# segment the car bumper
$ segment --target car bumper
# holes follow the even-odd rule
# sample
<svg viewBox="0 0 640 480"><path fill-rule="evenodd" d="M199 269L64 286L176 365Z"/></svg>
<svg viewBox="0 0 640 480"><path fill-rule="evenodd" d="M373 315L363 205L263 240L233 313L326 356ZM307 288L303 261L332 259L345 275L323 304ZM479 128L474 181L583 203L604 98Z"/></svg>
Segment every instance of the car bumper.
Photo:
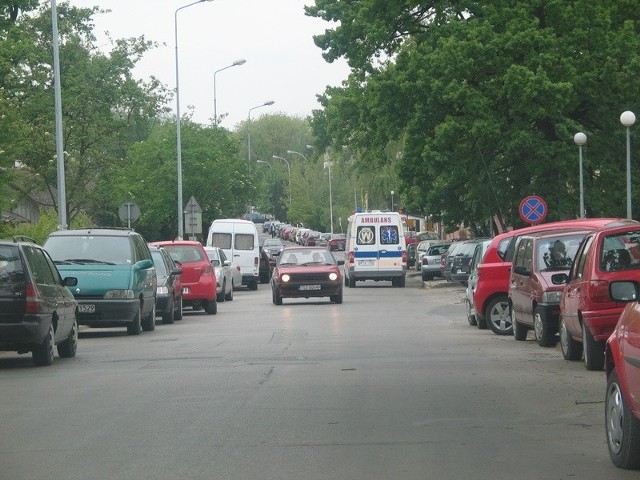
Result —
<svg viewBox="0 0 640 480"><path fill-rule="evenodd" d="M211 300L215 298L217 293L217 285L211 280L207 280L209 281L189 284L182 283L182 293L183 299L187 304L190 302L204 300Z"/></svg>
<svg viewBox="0 0 640 480"><path fill-rule="evenodd" d="M138 299L116 300L93 300L77 298L78 304L78 311L77 318L78 324L93 326L117 326L133 322L140 308L140 303ZM82 308L86 308L90 305L94 305L95 312L82 312Z"/></svg>
<svg viewBox="0 0 640 480"><path fill-rule="evenodd" d="M50 325L50 316L40 315L25 315L24 320L13 323L0 323L0 350L21 350L21 346L33 344L40 344L48 333Z"/></svg>
<svg viewBox="0 0 640 480"><path fill-rule="evenodd" d="M583 312L583 322L586 327L588 327L594 339L598 341L603 340L607 340L614 330L620 316L624 308L622 307L617 307L615 308L589 312Z"/></svg>
<svg viewBox="0 0 640 480"><path fill-rule="evenodd" d="M242 277L242 284L244 285L248 285L254 283L259 283L259 274L243 274Z"/></svg>
<svg viewBox="0 0 640 480"><path fill-rule="evenodd" d="M400 278L405 277L407 271L405 267L403 270L389 271L357 271L350 268L348 277L358 280L390 280L396 278Z"/></svg>
<svg viewBox="0 0 640 480"><path fill-rule="evenodd" d="M167 294L156 295L156 315L159 316L168 311L169 311L169 307L172 307L170 300L172 298Z"/></svg>
<svg viewBox="0 0 640 480"><path fill-rule="evenodd" d="M311 285L309 284L298 283L276 284L274 286L277 290L279 296L289 298L298 298L321 297L332 296L340 294L342 290L341 282L333 282L331 283L313 283L313 285L319 285L319 288L311 290L305 289Z"/></svg>

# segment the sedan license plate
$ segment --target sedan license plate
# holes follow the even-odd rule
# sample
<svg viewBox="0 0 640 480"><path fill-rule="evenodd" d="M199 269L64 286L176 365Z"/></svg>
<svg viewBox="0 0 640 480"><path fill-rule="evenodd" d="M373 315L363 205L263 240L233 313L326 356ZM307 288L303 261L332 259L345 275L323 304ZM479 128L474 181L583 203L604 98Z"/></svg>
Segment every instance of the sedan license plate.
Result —
<svg viewBox="0 0 640 480"><path fill-rule="evenodd" d="M78 312L81 313L95 313L95 304L78 304Z"/></svg>
<svg viewBox="0 0 640 480"><path fill-rule="evenodd" d="M358 263L359 266L373 266L375 262L374 260L359 260Z"/></svg>
<svg viewBox="0 0 640 480"><path fill-rule="evenodd" d="M189 292L189 287L185 287L182 289L182 293L184 294L188 294Z"/></svg>
<svg viewBox="0 0 640 480"><path fill-rule="evenodd" d="M321 285L301 285L299 288L299 290L319 290L321 289Z"/></svg>

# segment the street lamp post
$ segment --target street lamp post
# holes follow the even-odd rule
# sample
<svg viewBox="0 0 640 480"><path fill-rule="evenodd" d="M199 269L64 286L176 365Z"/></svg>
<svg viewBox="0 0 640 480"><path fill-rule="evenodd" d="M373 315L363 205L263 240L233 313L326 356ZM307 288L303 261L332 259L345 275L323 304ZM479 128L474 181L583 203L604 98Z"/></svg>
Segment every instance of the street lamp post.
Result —
<svg viewBox="0 0 640 480"><path fill-rule="evenodd" d="M214 106L214 126L219 124L217 113L216 87L216 77L217 73L232 67L238 66L242 65L246 63L246 59L240 59L233 62L233 63L214 72L213 94Z"/></svg>
<svg viewBox="0 0 640 480"><path fill-rule="evenodd" d="M257 164L258 163L266 164L269 168L271 168L271 164L265 161L261 160L256 160Z"/></svg>
<svg viewBox="0 0 640 480"><path fill-rule="evenodd" d="M627 173L626 171L627 179L627 218L632 219L631 196L631 157L630 134L630 128L635 122L636 118L634 113L630 111L626 111L621 114L620 119L622 125L626 127L626 165Z"/></svg>
<svg viewBox="0 0 640 480"><path fill-rule="evenodd" d="M329 193L330 215L330 233L334 234L333 215L332 189L331 168L332 162L330 161L328 150L325 154L324 168L328 168L329 186Z"/></svg>
<svg viewBox="0 0 640 480"><path fill-rule="evenodd" d="M579 151L579 182L580 212L580 218L584 218L585 216L584 196L583 173L583 165L582 146L586 144L587 140L587 135L581 132L575 133L574 140L575 144L578 145Z"/></svg>
<svg viewBox="0 0 640 480"><path fill-rule="evenodd" d="M393 213L394 209L394 190L391 190L391 210Z"/></svg>
<svg viewBox="0 0 640 480"><path fill-rule="evenodd" d="M279 159L284 161L287 165L288 170L289 188L289 210L291 207L291 201L292 203L291 196L291 174L290 165L288 161L284 158L273 154L273 158Z"/></svg>
<svg viewBox="0 0 640 480"><path fill-rule="evenodd" d="M177 20L179 11L196 4L213 0L198 0L176 9L174 15L175 64L176 86L176 138L177 160L178 194L178 238L182 240L184 231L183 216L183 203L182 180L182 167L181 144L181 126L179 76L178 34L178 24Z"/></svg>
<svg viewBox="0 0 640 480"><path fill-rule="evenodd" d="M255 109L263 107L272 105L275 103L272 99L259 105L253 107L249 109L248 113L247 134L248 159L250 165L251 161L251 138L250 134L251 118L251 111Z"/></svg>
<svg viewBox="0 0 640 480"><path fill-rule="evenodd" d="M296 151L288 150L287 149L287 154L295 154L300 156L306 161L307 161L307 157L301 153Z"/></svg>

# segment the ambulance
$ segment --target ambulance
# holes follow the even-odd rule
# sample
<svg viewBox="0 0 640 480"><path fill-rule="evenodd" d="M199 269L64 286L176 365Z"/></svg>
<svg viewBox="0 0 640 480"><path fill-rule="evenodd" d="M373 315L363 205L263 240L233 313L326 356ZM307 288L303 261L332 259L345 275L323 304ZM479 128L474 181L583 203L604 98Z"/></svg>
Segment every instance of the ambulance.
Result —
<svg viewBox="0 0 640 480"><path fill-rule="evenodd" d="M346 256L344 266L344 273L345 285L352 288L356 286L356 281L370 280L381 281L391 281L394 287L404 287L408 260L405 239L405 226L400 214L396 212L371 211L354 213L348 220L346 248Z"/></svg>

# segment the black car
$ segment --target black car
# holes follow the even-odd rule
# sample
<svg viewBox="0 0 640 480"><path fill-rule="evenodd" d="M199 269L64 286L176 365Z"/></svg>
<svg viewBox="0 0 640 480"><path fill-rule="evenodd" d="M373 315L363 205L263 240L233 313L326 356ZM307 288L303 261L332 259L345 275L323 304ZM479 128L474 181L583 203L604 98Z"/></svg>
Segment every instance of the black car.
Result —
<svg viewBox="0 0 640 480"><path fill-rule="evenodd" d="M162 316L162 320L164 324L170 324L177 320L182 320L182 288L180 282L180 276L183 272L182 268L177 267L175 263L169 254L163 247L155 246L149 246L149 247L156 271L157 278L156 299L156 316Z"/></svg>
<svg viewBox="0 0 640 480"><path fill-rule="evenodd" d="M476 245L487 239L488 238L476 238L462 241L450 260L451 262L449 270L449 280L456 282L461 282L466 287L470 272L470 262L474 253Z"/></svg>
<svg viewBox="0 0 640 480"><path fill-rule="evenodd" d="M78 339L77 302L68 288L77 285L77 279L69 276L63 280L48 253L41 247L22 237L9 241L0 241L0 351L14 351L20 354L31 352L34 364L41 366L49 365L53 363L55 345L60 357L75 357Z"/></svg>

